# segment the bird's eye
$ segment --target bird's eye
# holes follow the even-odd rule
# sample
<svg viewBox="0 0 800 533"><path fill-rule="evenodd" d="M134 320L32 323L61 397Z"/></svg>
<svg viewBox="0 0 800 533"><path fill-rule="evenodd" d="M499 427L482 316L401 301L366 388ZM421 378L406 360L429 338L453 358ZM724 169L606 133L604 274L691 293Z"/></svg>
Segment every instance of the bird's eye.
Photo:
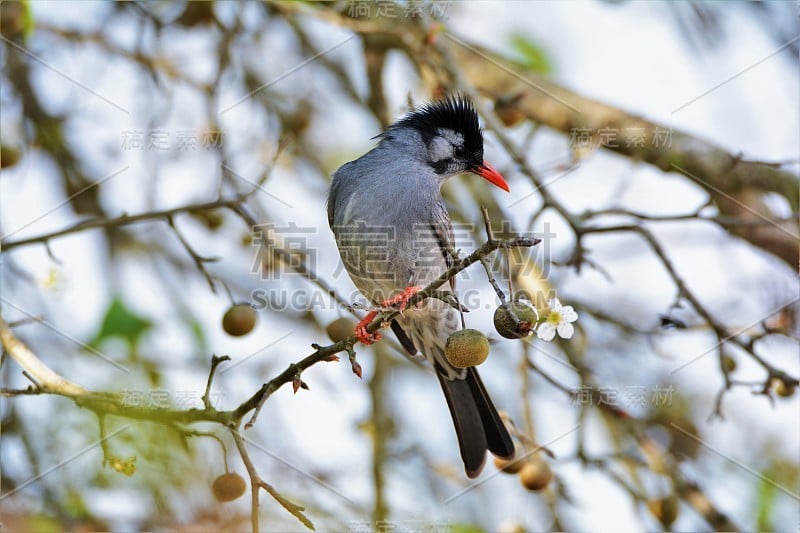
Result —
<svg viewBox="0 0 800 533"><path fill-rule="evenodd" d="M454 156L459 159L465 159L467 155L467 154L465 150L462 146L454 146Z"/></svg>

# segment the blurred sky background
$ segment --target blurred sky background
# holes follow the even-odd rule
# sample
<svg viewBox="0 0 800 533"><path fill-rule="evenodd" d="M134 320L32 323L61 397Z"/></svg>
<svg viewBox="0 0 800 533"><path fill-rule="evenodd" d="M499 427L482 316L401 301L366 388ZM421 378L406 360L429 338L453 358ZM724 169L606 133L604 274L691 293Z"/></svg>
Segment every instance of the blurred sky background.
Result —
<svg viewBox="0 0 800 533"><path fill-rule="evenodd" d="M553 79L579 93L708 140L753 160L798 160L800 116L798 62L786 49L769 57L780 45L773 31L781 26L790 39L800 32L795 2L765 5L766 24L744 3L711 4L716 30L691 30L691 4L658 2L469 2L448 2L443 20L451 33L513 57L512 34L525 35L547 55ZM219 408L234 408L265 381L310 352L311 342L328 343L324 332L296 310L261 310L256 331L243 339L226 336L218 324L231 299L222 291L213 295L166 224L148 221L129 230L181 258L182 267L133 247L112 260L104 234L97 229L52 240L53 262L42 245L10 250L15 268L31 274L34 284L19 281L3 255L2 295L5 320L43 315L54 329L29 325L18 332L56 371L92 390L152 389L147 372L164 372L157 388L200 398L212 353L231 355L234 363L218 374L214 386ZM131 214L215 199L220 187L220 162L215 150L131 149L124 146L131 131L165 130L173 143L181 131L199 131L218 124L235 179L225 187L247 190L273 158L279 133L256 97L242 101L242 79L222 78L216 117L209 117L196 88L162 78L156 82L135 65L92 45L70 44L35 29L26 46L50 68L31 62L36 89L49 113L74 112L64 129L88 176L99 181L100 200L108 215ZM308 506L321 531L369 519L361 512L372 504L368 433L354 429L369 415L369 392L344 363L317 365L303 374L312 389L293 395L287 386L270 398L255 427L245 434L260 446L250 451L264 478ZM776 459L797 465L800 439L799 396L774 403L738 387L724 397L725 420L708 421L722 380L713 352L675 373L675 368L714 347L708 330L667 331L653 338L620 339L606 325L580 318L589 347L587 358L599 381L610 387L674 387L710 446L760 472ZM387 490L393 516L398 520L479 524L489 532L513 522L536 531L553 527L546 497L524 491L514 476L494 476L475 490L444 504L465 485L445 403L433 377L407 365L395 366L387 386L397 431ZM265 220L315 229L309 238L319 275L346 295L355 292L343 271L324 213L329 173L373 147L381 125L343 97L335 82L312 63L269 86L285 106L308 98L316 111L310 128L279 161L254 201ZM797 272L710 224L677 222L652 227L696 295L735 332L799 296ZM589 302L646 330L656 330L676 291L656 259L635 235L591 236L592 257L609 271L611 282L594 270L551 269L550 278L563 303ZM706 194L680 176L598 150L548 187L571 210L625 207L657 215L692 212L705 202ZM167 27L158 41L130 17L108 17L114 6L104 2L31 2L34 23L104 35L122 49L146 48L191 78L208 82L214 74L214 43L205 32ZM164 469L159 459L119 445L137 458L137 476L99 475L100 451L88 453L1 503L3 511L42 512L43 491L65 486L83 493L85 506L116 530L140 529L155 505L135 477ZM64 228L80 219L67 204L56 166L35 148L0 178L2 235L18 239ZM557 459L551 464L568 488L573 504L560 503L567 529L631 531L656 528L602 472ZM247 301L254 289L278 289L308 296L314 288L296 275L268 281L251 272L257 248L242 243L250 228L229 216L215 233L191 219L176 219L177 227L198 253L222 258L208 269L231 281L235 300ZM25 397L2 400L4 414L13 402L45 469L97 439L95 418L60 398ZM720 508L746 529L755 528L759 478L705 448L684 466ZM536 375L530 399L538 438L560 458L575 454L575 438L560 437L576 425L576 406ZM304 59L287 27L275 19L238 50L233 60L274 81ZM206 485L223 469L215 442L193 441L204 461L194 460L185 486L175 488L164 513L189 523L212 501ZM98 349L109 358L124 361L125 372L76 345L95 339L114 295L154 325L142 336L135 359L123 341L106 340ZM519 418L518 343L499 340L481 372L497 406ZM540 199L487 133L486 157L509 181L512 193L490 190L506 208L514 227L524 230ZM392 116L403 114L409 94L418 103L430 98L406 58L391 51L384 76ZM569 138L544 128L526 155L547 182L562 175L571 158ZM460 287L480 292L480 306L467 316L468 326L492 333L493 294L477 266ZM467 221L481 225L479 207L465 186L488 187L465 175L444 185L451 205ZM25 479L32 471L18 433L4 433L1 455L4 478ZM361 40L355 37L328 54L343 66L363 95L367 89ZM2 143L21 143L20 111L3 79ZM532 230L541 233L546 222L554 233L551 259L564 261L574 241L556 214L545 214ZM574 387L576 375L562 364L557 345L536 344L540 366ZM798 499L780 491L772 511L776 530L795 529L798 523ZM769 358L795 377L800 370L796 344L777 338L769 346ZM352 34L312 19L304 20L318 49L329 49ZM265 530L302 528L263 495ZM598 421L585 421L593 454L610 449L612 439ZM344 314L325 297L310 311L322 325ZM18 368L6 360L2 372L4 386L26 387ZM688 508L679 517L675 529L694 530L707 526ZM757 365L740 356L737 379L760 379ZM142 4L165 18L181 13L181 3ZM431 484L418 481L433 464L454 471ZM248 514L249 496L226 505L220 512ZM376 349L360 349L359 358L368 379ZM217 17L231 21L237 4L216 3ZM293 150L314 155L328 173L322 173ZM741 71L736 77L681 110L676 109ZM313 473L332 488L323 488L298 471ZM520 142L529 130L520 126L508 132ZM244 473L239 458L230 451L231 469ZM320 520L318 508L339 519ZM185 325L189 315L202 335ZM490 464L481 480L496 472ZM635 416L645 409L628 406ZM178 446L167 457L183 454Z"/></svg>

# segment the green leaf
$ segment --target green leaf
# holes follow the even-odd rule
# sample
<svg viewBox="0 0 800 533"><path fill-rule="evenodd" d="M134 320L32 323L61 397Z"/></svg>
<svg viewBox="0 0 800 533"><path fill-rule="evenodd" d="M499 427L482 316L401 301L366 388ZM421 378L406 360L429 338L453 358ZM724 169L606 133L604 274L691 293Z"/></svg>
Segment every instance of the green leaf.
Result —
<svg viewBox="0 0 800 533"><path fill-rule="evenodd" d="M517 54L517 62L529 69L544 74L548 74L552 72L552 65L547 54L541 46L535 42L529 37L519 33L511 34L510 40L510 44Z"/></svg>
<svg viewBox="0 0 800 533"><path fill-rule="evenodd" d="M127 307L119 297L115 297L112 301L107 310L100 329L94 340L91 344L96 345L106 339L114 337L125 339L132 346L136 346L141 336L152 327L152 323L148 320L136 314Z"/></svg>

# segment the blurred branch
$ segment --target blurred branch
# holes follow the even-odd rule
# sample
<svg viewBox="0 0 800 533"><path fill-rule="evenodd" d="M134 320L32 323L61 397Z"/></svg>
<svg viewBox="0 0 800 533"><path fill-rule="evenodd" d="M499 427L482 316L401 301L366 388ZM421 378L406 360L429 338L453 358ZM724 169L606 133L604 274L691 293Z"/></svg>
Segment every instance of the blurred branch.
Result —
<svg viewBox="0 0 800 533"><path fill-rule="evenodd" d="M179 81L202 91L206 92L210 90L209 86L193 79L185 73L181 72L176 64L170 61L166 55L150 55L141 50L129 50L115 43L102 31L92 32L73 30L53 25L45 21L38 20L36 26L37 30L47 32L70 43L89 44L96 46L114 58L124 58L142 67L154 81L158 81L158 74L162 74L174 81Z"/></svg>
<svg viewBox="0 0 800 533"><path fill-rule="evenodd" d="M210 399L210 395L212 383L217 367L224 362L231 360L231 359L228 355L222 356L212 355L209 373L205 390L201 400L206 409L212 406Z"/></svg>
<svg viewBox="0 0 800 533"><path fill-rule="evenodd" d="M192 409L186 410L126 405L120 395L106 392L90 392L58 375L48 367L23 343L16 338L4 321L0 318L0 339L4 348L35 381L36 394L52 394L70 398L79 406L93 411L102 417L112 415L167 424L172 428L176 424L186 424L198 422L216 422L228 428L232 434L251 478L252 498L252 526L254 531L258 531L258 489L263 488L291 513L313 530L313 526L302 513L303 508L288 501L259 477L248 456L241 436L237 430L246 414L253 410L253 415L245 425L245 430L253 425L262 407L271 394L287 383L292 382L296 393L299 387L308 388L300 377L303 371L321 361L339 361L337 353L347 350L355 370L356 366L354 346L358 342L354 335L337 343L324 347L314 344L315 352L296 363L290 364L286 370L262 386L258 391L232 411L218 411L205 400L216 368L225 358L212 357L203 409ZM518 237L506 240L491 239L470 254L456 263L439 277L409 299L406 305L413 306L429 297L443 284L459 273L499 248L528 247L538 244L540 239ZM396 310L382 311L366 328L372 333L389 323L400 312ZM32 394L31 390L17 390L3 389L3 395ZM384 512L382 508L376 507L376 516L381 516Z"/></svg>
<svg viewBox="0 0 800 533"><path fill-rule="evenodd" d="M773 214L761 200L764 193L773 192L784 197L795 213L800 209L800 182L797 175L781 169L779 164L748 160L740 154L732 154L717 145L691 134L651 121L596 100L588 98L489 50L461 39L445 31L432 35L431 22L412 18L402 20L382 18L366 20L350 18L328 7L270 2L274 7L288 16L308 15L348 28L373 42L381 42L383 47L403 50L422 72L432 72L433 79L440 79L445 71L454 80L460 78L459 88L465 89L465 83L497 103L501 103L530 120L568 135L581 131L589 132L594 145L635 160L650 164L666 172L678 172L701 187L717 205L721 215L746 220L766 219L775 222L767 225L724 225L727 231L780 258L794 269L798 261L798 224L796 219L773 221ZM573 226L573 218L560 209L540 183L536 183L546 202L553 206ZM619 132L618 142L598 142L601 131ZM637 139L653 139L668 134L669 143L641 142ZM514 150L509 152L519 165L522 151ZM434 49L447 59L436 59ZM452 46L444 47L441 40L446 39ZM525 173L534 176L529 168Z"/></svg>
<svg viewBox="0 0 800 533"><path fill-rule="evenodd" d="M583 238L590 233L619 232L631 231L639 233L647 242L670 276L677 289L676 302L682 298L688 301L702 318L711 326L717 337L720 363L724 380L724 391L733 385L722 363L721 346L729 341L738 345L767 371L763 389L764 394L768 393L770 383L775 379L782 381L787 387L796 387L798 380L773 366L757 353L750 341L745 341L732 334L714 317L688 288L683 280L678 274L663 248L650 231L641 225L624 225L600 227L586 225L580 217L573 214L549 192L525 159L524 152L516 147L496 117L484 111L483 116L507 153L520 167L524 174L530 178L543 200L543 206L554 208L570 226L576 237L575 247L569 262L578 268L585 262L596 268L601 268L586 258ZM455 84L457 89L466 93L475 101L474 93L476 89L488 92L481 84L497 82L486 71L488 63L498 68L508 76L510 72L514 81L519 84L520 76L510 71L508 66L452 36L448 36L461 46L446 47L442 43L434 44L442 55L442 71L447 73ZM528 89L538 89L538 105L558 108L554 113L565 113L564 108L580 115L576 105L600 104L581 97L555 85L541 86L529 80ZM769 223L766 227L792 239L790 250L794 257L790 262L793 266L797 259L797 237L770 219L750 209L746 209L747 213ZM796 178L788 173L780 173L786 181L785 185L797 195L800 191ZM478 56L467 58L458 56L465 49ZM721 404L718 400L715 412L721 417ZM477 64L483 62L483 70L477 73ZM559 93L551 93L549 89L558 89ZM696 182L699 177L689 174ZM729 199L730 195L723 194L724 198ZM797 299L784 305L796 303ZM628 117L632 120L641 120L634 117ZM796 207L796 198L791 204ZM473 68L473 79L469 76ZM515 102L523 99L514 97Z"/></svg>
<svg viewBox="0 0 800 533"><path fill-rule="evenodd" d="M620 208L613 208L597 210L588 210L580 214L580 218L584 220L610 215L619 215L631 217L639 220L657 222L692 221L701 221L713 223L723 227L730 226L764 226L790 223L800 218L800 213L786 217L779 217L769 220L718 215L712 216L706 216L702 214L702 207L694 212L682 214L668 215L653 215Z"/></svg>
<svg viewBox="0 0 800 533"><path fill-rule="evenodd" d="M391 412L391 404L387 384L393 362L389 357L385 346L379 343L374 361L374 369L372 378L369 382L370 395L372 411L370 416L372 425L369 431L372 443L372 476L374 496L372 519L374 524L382 524L388 519L390 514L388 505L389 499L386 494L386 483L387 465L390 455L389 444L395 433L395 429Z"/></svg>
<svg viewBox="0 0 800 533"><path fill-rule="evenodd" d="M249 399L240 405L234 412L236 417L240 417L254 409L254 414L245 426L245 429L253 425L263 404L273 392L286 383L298 378L302 371L321 361L330 361L332 356L343 351L351 352L357 341L355 335L329 346L323 347L315 345L316 351L297 363L293 363L281 374L266 384ZM502 247L530 247L538 244L541 240L533 238L518 237L513 239L503 240L492 240L485 243L469 255L457 262L423 289L416 293L406 301L406 306L410 308L430 297L433 292L456 275L489 254ZM391 322L394 317L400 313L396 310L380 312L376 317L366 328L369 333L373 333Z"/></svg>
<svg viewBox="0 0 800 533"><path fill-rule="evenodd" d="M251 527L253 533L258 533L259 529L259 492L262 488L274 498L280 505L304 524L310 530L315 530L313 525L303 512L305 508L291 502L284 497L268 483L261 478L251 460L245 445L244 438L236 429L230 427L230 431L250 478L251 484Z"/></svg>
<svg viewBox="0 0 800 533"><path fill-rule="evenodd" d="M314 57L352 101L369 110L384 127L391 121L382 79L387 55L392 49L403 50L434 94L459 89L469 94L501 146L536 189L543 202L533 219L549 208L560 215L575 235L575 248L566 264L579 268L584 263L601 270L588 255L583 239L592 234L638 233L662 265L676 288L676 302L688 301L718 342L716 349L724 382L715 402L714 413L721 416L723 395L733 386L754 387L767 396L776 380L793 389L799 381L775 366L756 349L763 339L787 332L774 330L762 323L762 333L736 332L712 313L688 287L646 222L709 221L796 267L798 227L796 216L774 216L763 196L769 191L786 199L792 213L798 213L798 178L782 168L797 161L771 162L747 160L712 143L583 96L490 51L456 37L423 15L403 18L373 17L349 18L339 4L266 1L266 12L284 17L305 53ZM602 148L636 161L645 162L667 172L678 172L708 193L709 201L692 213L656 215L618 208L573 213L550 190L526 158L531 137L519 144L509 135L499 113L500 109L567 135L588 130L591 148ZM252 426L269 396L287 383L308 390L301 373L321 361L339 361L338 353L347 352L354 372L358 367L355 336L328 346L312 345L314 352L287 367L236 408L220 412L212 406L208 396L217 366L227 358L213 356L201 409L182 410L128 405L120 394L88 391L51 370L12 331L0 318L0 341L33 385L25 389L1 388L2 396L50 394L70 398L78 406L95 412L103 422L108 415L162 423L186 436L217 436L184 429L183 424L215 422L230 431L250 477L252 491L251 526L257 532L260 488L312 530L303 508L287 500L257 473L239 430L246 414L253 413L243 428ZM136 48L122 48L101 31L73 31L37 22L37 28L61 40L98 47L106 54L136 63L155 81L178 81L202 92L208 99L208 122L216 124L222 81L240 69L253 76L250 67L239 65L233 55L253 32L245 22L245 8L240 7L227 27L210 10L215 33L219 29L215 74L210 84L192 80L159 47L151 56L142 38ZM20 53L23 47L9 43L7 75L21 102L23 118L31 123L36 142L59 166L76 213L103 214L96 189L84 174L63 130L68 117L47 114L31 82L30 58ZM648 455L652 472L668 477L676 494L716 529L733 530L737 528L683 472L669 449L662 450L645 434L649 421L633 419L627 412L601 400L596 380L576 347L560 344L581 383L592 390L592 402L600 406L610 433L616 440L622 434ZM250 213L255 204L246 202L267 179L271 166L247 194L158 211L115 217L96 216L55 231L24 239L0 240L0 250L6 251L32 244L43 244L49 253L52 239L90 229L109 229L152 220L166 220L213 290L215 281L203 266L209 259L198 255L173 224L175 215L229 208L252 229L269 218ZM388 360L380 357L371 381L375 501L372 516L377 525L389 515L385 480L392 426L384 391ZM315 50L306 16L343 27L361 36L369 95L362 99L348 69ZM436 287L480 260L503 306L508 304L485 259L498 248L534 246L538 239L496 240L487 221L488 241L436 280L408 301L410 305L441 296ZM635 472L631 472L634 483L618 472L616 461L642 466L626 450L588 458L579 438L577 457L586 465L599 468L637 502L648 498ZM354 308L292 250L283 248L262 238L261 243L276 257L354 314ZM722 349L729 344L745 352L766 371L766 379L756 382L731 379L724 363ZM256 103L280 118L283 135L305 131L311 112L300 105L294 127L290 116L269 101L275 96L264 91ZM521 364L527 393L531 371L568 396L577 393L528 357L527 347ZM601 130L634 131L647 140L668 132L670 143L638 142L626 133L614 143L602 141ZM586 307L582 310L629 333L650 334L601 310ZM398 311L384 308L366 329L372 333L387 325ZM530 408L526 398L526 431L513 433L530 446L535 446ZM160 30L167 24L138 4L133 5ZM624 224L599 226L603 216L628 216ZM493 216L501 216L503 209L489 200ZM716 204L717 215L703 214L710 203ZM482 103L481 94L493 102L495 111ZM577 169L577 150L572 161ZM281 140L273 164L281 151Z"/></svg>
<svg viewBox="0 0 800 533"><path fill-rule="evenodd" d="M337 361L336 354L345 351L351 352L357 341L355 335L328 346L314 345L315 352L303 359L290 365L285 371L262 386L253 396L231 411L218 411L209 405L202 409L181 410L143 407L125 405L118 396L112 393L90 392L58 375L40 361L30 349L15 337L4 321L0 320L0 337L4 347L37 382L39 393L55 394L71 398L80 406L96 411L125 417L163 422L189 423L204 421L216 422L232 427L237 427L244 416L251 411L255 412L244 428L252 426L261 407L271 394L285 384L297 380L303 371L321 361ZM413 306L430 297L437 288L459 273L501 247L529 247L537 244L539 239L518 237L513 239L488 241L469 255L457 262L439 277L409 299L406 305ZM367 328L368 332L374 332L390 322L400 311L392 310L381 312Z"/></svg>
<svg viewBox="0 0 800 533"><path fill-rule="evenodd" d="M684 473L670 451L665 449L649 436L649 420L634 417L601 397L600 388L589 370L567 345L564 351L568 361L575 369L581 380L581 388L590 392L591 396L588 406L597 406L604 415L602 419L608 427L609 434L616 442L617 451L603 456L591 456L587 454L583 436L585 424L584 418L588 412L587 404L581 403L579 418L584 422L579 429L576 456L563 458L563 460L577 459L584 464L601 470L636 502L652 501L644 491L644 487L635 487L617 471L616 464L627 467L632 477L638 478L638 474L633 467L646 467L654 473L667 476L677 496L689 504L717 531L736 531L740 530L725 513L719 510L698 485ZM648 459L644 462L636 455L632 454L630 448L622 440L623 436L633 440L637 448ZM553 380L548 380L551 384L574 400L577 391L559 384ZM529 370L542 374L541 370L529 360Z"/></svg>
<svg viewBox="0 0 800 533"><path fill-rule="evenodd" d="M25 42L19 35L12 40L0 35L0 40L11 47L6 47L4 76L10 84L19 100L22 113L22 119L28 122L31 135L29 143L37 146L49 157L59 170L68 201L76 213L99 215L104 213L99 201L98 180L91 179L84 171L81 164L81 159L72 148L65 130L69 116L65 114L51 114L43 104L32 78L31 60L62 76L66 76L17 42ZM100 97L111 105L126 113L128 112L110 101ZM81 83L67 78L76 83Z"/></svg>
<svg viewBox="0 0 800 533"><path fill-rule="evenodd" d="M143 213L136 215L122 215L114 218L96 217L80 221L66 228L52 232L28 238L10 241L0 241L0 250L6 252L15 248L36 243L45 244L55 238L90 229L109 228L127 225L145 221L160 220L168 221L176 214L197 212L220 208L233 208L245 200L244 196L234 198L217 200L209 202L187 205L165 210Z"/></svg>
<svg viewBox="0 0 800 533"><path fill-rule="evenodd" d="M796 387L798 383L798 378L793 377L770 363L756 352L754 344L757 339L749 338L745 339L740 336L741 332L733 332L719 321L699 300L694 293L690 291L682 277L678 274L672 262L661 245L652 233L644 227L637 225L619 225L615 226L592 227L584 228L582 234L632 232L639 234L649 245L653 252L657 256L675 285L677 290L676 301L684 299L690 303L695 310L712 329L717 339L716 347L724 380L724 390L728 389L733 385L722 361L722 346L726 343L734 344L743 350L767 372L764 382L763 392L766 394L773 379L777 379L785 383L787 387ZM721 416L721 394L716 403L715 414ZM796 298L784 304L784 307L795 303L800 299ZM765 336L772 332L765 331Z"/></svg>
<svg viewBox="0 0 800 533"><path fill-rule="evenodd" d="M168 216L167 219L169 226L178 238L180 242L192 259L196 268L203 274L207 281L210 289L212 293L216 293L215 280L205 268L205 263L211 263L219 261L219 257L204 257L197 253L179 231L175 225L174 220L172 216Z"/></svg>
<svg viewBox="0 0 800 533"><path fill-rule="evenodd" d="M730 154L718 146L690 134L647 120L601 102L587 98L561 86L538 74L525 70L487 50L448 35L458 46L450 47L461 74L479 91L496 101L513 101L517 111L537 124L542 124L569 135L579 131L589 131L595 140L602 130L623 132L617 143L595 143L601 147L632 159L648 163L666 172L679 172L705 190L718 206L721 215L750 220L772 218L773 214L757 201L764 192L774 192L784 197L794 212L798 211L800 184L798 176L769 164L744 159L740 154ZM726 226L729 232L779 257L794 268L798 260L798 222L794 218L787 221L774 221L757 231L738 226ZM632 137L626 137L624 132L632 132L639 138L651 140L669 134L670 143L638 142ZM747 197L748 191L756 191L758 198Z"/></svg>
<svg viewBox="0 0 800 533"><path fill-rule="evenodd" d="M4 319L0 318L0 340L4 349L23 369L30 377L34 379L37 392L42 393L46 392L59 394L65 396L77 396L85 394L86 390L82 387L57 374L39 359L36 354L14 335Z"/></svg>

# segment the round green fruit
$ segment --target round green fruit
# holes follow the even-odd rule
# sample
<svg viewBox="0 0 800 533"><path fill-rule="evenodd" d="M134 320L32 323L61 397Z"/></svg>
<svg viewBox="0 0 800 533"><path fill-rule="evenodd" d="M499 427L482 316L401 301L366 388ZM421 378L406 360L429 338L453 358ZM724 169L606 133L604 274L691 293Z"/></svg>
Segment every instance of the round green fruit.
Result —
<svg viewBox="0 0 800 533"><path fill-rule="evenodd" d="M237 304L230 307L223 316L222 325L225 332L232 336L242 336L251 332L255 326L256 320L256 313L249 304Z"/></svg>
<svg viewBox="0 0 800 533"><path fill-rule="evenodd" d="M450 364L457 368L465 368L479 365L487 359L489 351L489 343L487 337L482 332L472 329L463 329L455 332L448 337L445 347L445 354L446 358Z"/></svg>
<svg viewBox="0 0 800 533"><path fill-rule="evenodd" d="M501 336L510 339L517 339L527 337L530 333L537 320L536 311L529 305L520 301L508 302L508 305L519 320L518 323L503 304L497 308L494 314L494 324L497 331Z"/></svg>
<svg viewBox="0 0 800 533"><path fill-rule="evenodd" d="M244 494L246 487L245 480L239 474L233 473L225 473L216 478L212 484L212 492L217 500L221 502L228 502L236 499Z"/></svg>
<svg viewBox="0 0 800 533"><path fill-rule="evenodd" d="M549 483L553 476L552 471L546 461L539 457L533 457L526 462L519 472L520 480L523 486L530 491L538 491L544 489Z"/></svg>

